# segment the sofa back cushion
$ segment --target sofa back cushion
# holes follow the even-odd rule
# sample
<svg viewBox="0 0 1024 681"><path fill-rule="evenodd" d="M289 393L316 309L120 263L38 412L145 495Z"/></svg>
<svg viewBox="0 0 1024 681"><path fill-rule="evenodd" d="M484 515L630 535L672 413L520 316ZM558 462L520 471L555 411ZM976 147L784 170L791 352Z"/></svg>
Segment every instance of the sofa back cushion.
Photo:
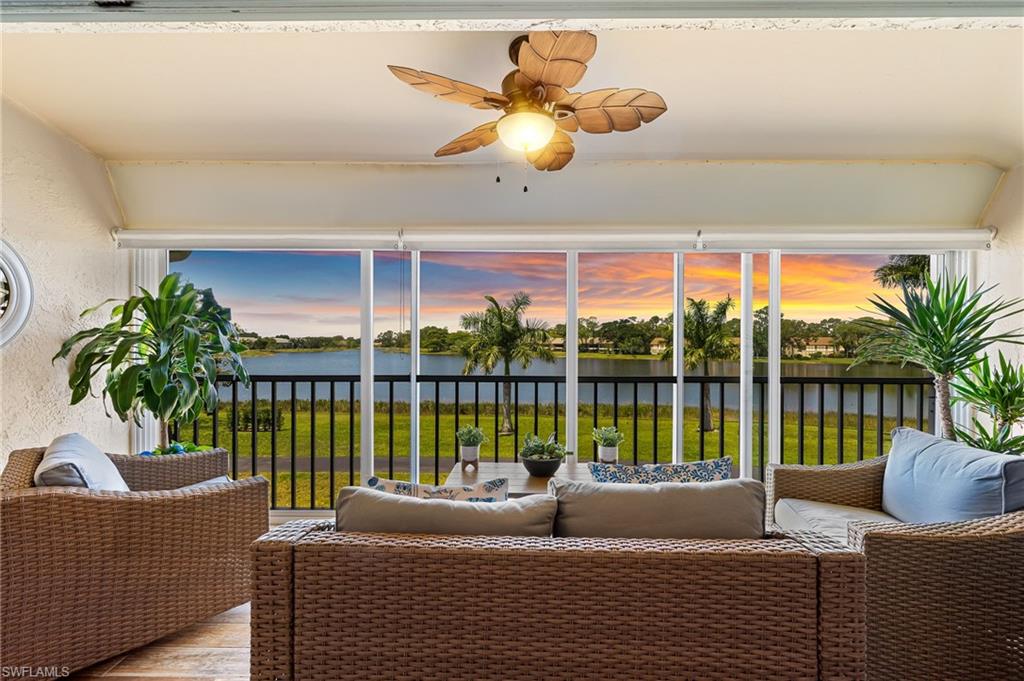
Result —
<svg viewBox="0 0 1024 681"><path fill-rule="evenodd" d="M54 486L84 487L95 490L122 491L129 491L129 488L115 465L106 454L84 437L77 433L71 433L56 437L47 448L35 472L34 483L37 487Z"/></svg>
<svg viewBox="0 0 1024 681"><path fill-rule="evenodd" d="M685 538L760 538L764 536L765 492L763 484L758 481L745 479L700 483L661 483L634 485L580 482L554 478L549 483L549 491L558 501L558 512L555 520L554 535L570 537Z"/></svg>
<svg viewBox="0 0 1024 681"><path fill-rule="evenodd" d="M427 499L390 493L368 488L344 487L338 497L336 512L336 530L343 531L431 534L515 536L550 536L557 506L556 499L547 495L532 495L519 499L486 503L440 499Z"/></svg>
<svg viewBox="0 0 1024 681"><path fill-rule="evenodd" d="M989 452L907 428L896 428L892 434L892 445L883 480L882 507L885 512L903 522L912 523L954 522L981 518L1024 509L1024 457Z"/></svg>

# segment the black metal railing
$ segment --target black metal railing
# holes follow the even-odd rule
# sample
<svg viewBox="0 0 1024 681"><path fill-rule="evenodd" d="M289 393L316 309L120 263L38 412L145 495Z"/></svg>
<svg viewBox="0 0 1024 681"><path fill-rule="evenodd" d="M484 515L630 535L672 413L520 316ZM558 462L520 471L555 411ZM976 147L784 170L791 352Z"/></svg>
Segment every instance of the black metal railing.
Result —
<svg viewBox="0 0 1024 681"><path fill-rule="evenodd" d="M218 386L222 400L215 411L190 424L170 424L169 437L229 449L232 476L266 475L271 481L271 502L274 509L330 509L341 485L359 484L361 428L358 375L253 375L249 388L227 378ZM928 377L783 377L780 423L783 463L825 464L859 460L884 454L891 428L901 424L928 430L934 421L932 384ZM485 459L515 461L527 432L543 437L553 432L565 439L565 379L561 376L472 376L427 374L420 376L420 433L417 451L421 481L439 483L460 456L454 432L467 423L483 428L489 439L480 452ZM597 449L590 436L590 428L614 424L625 436L619 460L636 464L672 461L674 376L581 376L578 395L578 440L568 448L596 459ZM686 376L683 447L685 460L738 455L739 378L734 376ZM374 403L374 470L387 477L408 479L410 468L410 384L408 374L375 376ZM767 457L766 377L753 377L753 475L763 478Z"/></svg>

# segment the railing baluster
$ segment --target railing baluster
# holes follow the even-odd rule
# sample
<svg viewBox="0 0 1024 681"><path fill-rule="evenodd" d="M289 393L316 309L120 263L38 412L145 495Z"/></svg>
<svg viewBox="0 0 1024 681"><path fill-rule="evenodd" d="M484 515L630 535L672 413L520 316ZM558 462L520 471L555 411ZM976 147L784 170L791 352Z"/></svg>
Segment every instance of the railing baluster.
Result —
<svg viewBox="0 0 1024 681"><path fill-rule="evenodd" d="M348 455L349 465L349 485L355 485L355 401L355 387L356 383L353 379L348 382L349 388L349 397L348 401L349 409L349 451Z"/></svg>
<svg viewBox="0 0 1024 681"><path fill-rule="evenodd" d="M925 385L921 383L918 387L917 414L916 415L917 429L923 431L924 429L924 419L925 397Z"/></svg>
<svg viewBox="0 0 1024 681"><path fill-rule="evenodd" d="M659 392L660 384L654 383L652 386L653 392L652 396L653 408L653 431L652 435L653 463L658 464L658 426Z"/></svg>
<svg viewBox="0 0 1024 681"><path fill-rule="evenodd" d="M864 450L864 384L859 382L858 386L857 409L857 457L858 461L863 460Z"/></svg>
<svg viewBox="0 0 1024 681"><path fill-rule="evenodd" d="M758 448L759 476L762 482L765 480L764 453L765 420L766 406L764 402L765 392L765 383L759 383L759 413L758 436Z"/></svg>
<svg viewBox="0 0 1024 681"><path fill-rule="evenodd" d="M251 426L251 464L250 475L255 477L258 473L257 453L258 431L258 385L256 381L250 381Z"/></svg>
<svg viewBox="0 0 1024 681"><path fill-rule="evenodd" d="M556 435L556 439L558 439L559 425L559 402L558 398L559 388L559 384L556 379L553 384L554 402L553 421L554 427L554 431Z"/></svg>
<svg viewBox="0 0 1024 681"><path fill-rule="evenodd" d="M838 391L837 418L837 463L843 463L844 455L845 400L845 384L841 383L837 385Z"/></svg>
<svg viewBox="0 0 1024 681"><path fill-rule="evenodd" d="M698 383L699 397L698 429L699 433L699 461L705 461L705 449L706 429L705 418L706 402L707 398L705 392L706 383L703 381L707 378L702 376L702 380Z"/></svg>
<svg viewBox="0 0 1024 681"><path fill-rule="evenodd" d="M593 384L593 412L592 416L593 428L598 428L599 424L599 403L598 399L599 389L599 383L595 380ZM597 442L592 442L592 449L593 461L597 462Z"/></svg>
<svg viewBox="0 0 1024 681"><path fill-rule="evenodd" d="M805 386L801 383L798 387L799 392L798 403L798 424L797 428L798 436L798 464L803 465L805 461Z"/></svg>
<svg viewBox="0 0 1024 681"><path fill-rule="evenodd" d="M297 498L297 472L296 468L297 454L296 401L296 381L291 381L289 385L290 395L290 426L291 430L290 435L290 499L292 508L296 508Z"/></svg>
<svg viewBox="0 0 1024 681"><path fill-rule="evenodd" d="M633 388L632 405L632 439L633 461L634 465L639 465L638 440L638 382L633 380L632 384Z"/></svg>
<svg viewBox="0 0 1024 681"><path fill-rule="evenodd" d="M877 386L877 398L876 437L876 456L882 456L884 445L884 384L880 383Z"/></svg>
<svg viewBox="0 0 1024 681"><path fill-rule="evenodd" d="M519 394L519 383L515 382L513 387L514 393L514 414L513 419L514 441L514 460L518 462L519 436L519 409L520 405Z"/></svg>
<svg viewBox="0 0 1024 681"><path fill-rule="evenodd" d="M533 428L533 432L535 436L539 435L539 417L540 413L539 404L539 389L540 383L536 381L533 385L534 401Z"/></svg>
<svg viewBox="0 0 1024 681"><path fill-rule="evenodd" d="M231 419L232 431L231 444L232 448L231 455L231 464L232 478L237 479L238 475L237 455L238 449L238 379L233 377L231 390L232 396L232 406Z"/></svg>
<svg viewBox="0 0 1024 681"><path fill-rule="evenodd" d="M460 384L457 380L455 383L455 404L454 427L456 434L460 426ZM460 452L457 437L453 437L453 453L455 461L459 461Z"/></svg>
<svg viewBox="0 0 1024 681"><path fill-rule="evenodd" d="M494 435L495 457L495 462L499 462L500 452L499 412L500 410L499 401L499 397L500 389L499 385L496 381L494 384L494 392L495 396L494 401Z"/></svg>
<svg viewBox="0 0 1024 681"><path fill-rule="evenodd" d="M200 434L199 421L200 417L198 413L195 420L194 418L193 422L192 427L193 432L193 436L192 440L194 444L199 445Z"/></svg>
<svg viewBox="0 0 1024 681"><path fill-rule="evenodd" d="M818 384L818 422L817 445L818 465L824 465L824 436L825 414L825 385L823 382Z"/></svg>
<svg viewBox="0 0 1024 681"><path fill-rule="evenodd" d="M316 480L317 470L316 447L316 382L311 380L310 385L310 509L316 508Z"/></svg>
<svg viewBox="0 0 1024 681"><path fill-rule="evenodd" d="M389 478L394 479L394 423L395 419L394 404L394 381L388 380L388 412L389 416L388 425L388 472Z"/></svg>
<svg viewBox="0 0 1024 681"><path fill-rule="evenodd" d="M897 410L897 421L896 426L899 427L903 426L904 416L904 398L905 386L901 384L895 387L898 389Z"/></svg>
<svg viewBox="0 0 1024 681"><path fill-rule="evenodd" d="M212 447L215 449L219 447L219 423L220 401L219 398L216 404L215 404L212 416ZM214 391L219 388L216 382L213 387Z"/></svg>
<svg viewBox="0 0 1024 681"><path fill-rule="evenodd" d="M277 498L277 418L278 413L277 394L277 381L270 381L271 393L271 443L270 447L271 469L271 507L276 509L278 507Z"/></svg>
<svg viewBox="0 0 1024 681"><path fill-rule="evenodd" d="M435 402L434 417L434 475L435 485L439 484L439 461L440 439L440 381L435 381L434 402Z"/></svg>
<svg viewBox="0 0 1024 681"><path fill-rule="evenodd" d="M786 442L785 435L786 413L785 409L786 401L786 393L785 384L781 384L779 392L780 402L779 430L780 448L780 463L786 464Z"/></svg>
<svg viewBox="0 0 1024 681"><path fill-rule="evenodd" d="M479 428L479 409L480 405L479 398L479 389L480 383L475 381L474 386L474 426Z"/></svg>
<svg viewBox="0 0 1024 681"><path fill-rule="evenodd" d="M719 398L718 402L719 412L718 456L720 458L725 456L725 389L726 385L724 381L718 384L719 392Z"/></svg>
<svg viewBox="0 0 1024 681"><path fill-rule="evenodd" d="M329 464L329 478L330 500L332 505L337 498L336 493L336 415L336 383L332 380L329 385L329 455L330 459Z"/></svg>

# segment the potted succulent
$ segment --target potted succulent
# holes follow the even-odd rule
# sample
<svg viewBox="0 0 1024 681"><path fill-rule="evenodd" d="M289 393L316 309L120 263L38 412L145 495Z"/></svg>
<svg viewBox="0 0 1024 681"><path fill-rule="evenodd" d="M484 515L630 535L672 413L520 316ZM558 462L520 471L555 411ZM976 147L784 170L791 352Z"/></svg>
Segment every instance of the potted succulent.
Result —
<svg viewBox="0 0 1024 681"><path fill-rule="evenodd" d="M609 426L608 427L594 428L592 432L592 439L598 446L598 458L601 463L617 463L618 457L618 447L624 441L625 437L615 426Z"/></svg>
<svg viewBox="0 0 1024 681"><path fill-rule="evenodd" d="M164 422L192 423L204 411L211 413L218 403L217 375L235 376L247 387L250 381L239 354L244 348L230 319L230 311L218 304L210 290L198 290L190 283L181 283L179 274L171 273L162 280L155 295L145 289L114 306L107 324L78 332L65 341L52 360L67 358L79 343L84 343L73 360L69 381L71 404L78 404L93 392L93 380L97 379L100 394L121 420L138 422L148 412ZM167 442L166 433L161 437L163 445L150 454L181 454L199 449L192 443ZM85 318L113 299L81 313Z"/></svg>
<svg viewBox="0 0 1024 681"><path fill-rule="evenodd" d="M528 434L520 454L520 458L530 475L538 477L548 477L553 476L560 466L565 453L565 447L557 441L556 434L552 433L546 441L532 434Z"/></svg>
<svg viewBox="0 0 1024 681"><path fill-rule="evenodd" d="M480 445L487 440L482 429L475 426L464 426L455 433L460 445L460 455L462 460L467 463L479 461L479 457Z"/></svg>

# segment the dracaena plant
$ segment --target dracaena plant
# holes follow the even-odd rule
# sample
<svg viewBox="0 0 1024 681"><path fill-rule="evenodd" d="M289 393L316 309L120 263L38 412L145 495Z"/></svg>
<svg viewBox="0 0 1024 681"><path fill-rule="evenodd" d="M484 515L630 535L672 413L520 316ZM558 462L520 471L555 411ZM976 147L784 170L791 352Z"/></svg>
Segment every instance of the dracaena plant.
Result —
<svg viewBox="0 0 1024 681"><path fill-rule="evenodd" d="M1024 435L1015 435L1014 426L1024 422L1024 365L1016 367L999 351L996 365L993 369L988 356L983 357L980 363L968 370L958 374L952 385L955 393L954 401L968 404L989 417L990 425L983 424L978 418L973 418L974 430L957 427L956 432L958 437L970 445L993 451L1019 454L1024 453Z"/></svg>
<svg viewBox="0 0 1024 681"><path fill-rule="evenodd" d="M985 349L997 342L1024 344L1024 329L1016 328L999 332L993 328L996 323L1024 312L1022 299L1005 300L1001 297L986 301L986 296L994 287L970 289L966 278L954 279L945 274L920 289L904 285L896 303L876 295L867 301L882 315L882 319L864 319L859 322L872 332L860 347L854 365L874 360L897 361L903 365L916 364L932 374L936 393L937 413L942 437L953 440L956 436L950 405L950 382L957 373L967 371L981 363Z"/></svg>
<svg viewBox="0 0 1024 681"><path fill-rule="evenodd" d="M218 373L237 377L248 386L248 377L239 355L244 348L230 319L230 311L218 304L210 290L198 290L190 283L181 283L179 274L170 274L161 281L156 296L140 287L140 294L120 302L110 299L82 313L82 318L113 302L119 302L112 308L108 324L78 332L65 341L53 360L66 358L81 344L72 364L69 383L72 404L77 404L93 393L93 380L101 381L100 394L122 421L134 420L137 424L146 411L162 420L188 422L195 420L203 410L212 411L218 402L216 383Z"/></svg>

